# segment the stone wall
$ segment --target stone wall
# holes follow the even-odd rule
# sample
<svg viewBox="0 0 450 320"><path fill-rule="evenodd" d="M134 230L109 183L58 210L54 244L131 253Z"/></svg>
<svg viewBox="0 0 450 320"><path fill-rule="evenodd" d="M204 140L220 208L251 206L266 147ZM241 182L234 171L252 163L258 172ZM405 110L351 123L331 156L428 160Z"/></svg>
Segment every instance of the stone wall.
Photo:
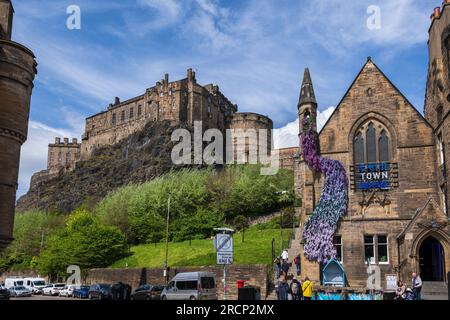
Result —
<svg viewBox="0 0 450 320"><path fill-rule="evenodd" d="M59 137L55 139L55 144L49 144L48 151L48 160L47 169L50 174L56 173L63 168L71 170L74 168L76 163L80 160L81 152L81 145L75 137L70 142L68 138L64 138L62 142Z"/></svg>
<svg viewBox="0 0 450 320"><path fill-rule="evenodd" d="M120 281L131 285L135 290L140 284L145 283L157 285L165 285L165 279L163 276L163 269L152 269L141 268L137 269L93 269L88 272L85 281L87 284L100 283L115 283ZM267 266L263 265L256 265L252 266L230 266L227 270L228 298L231 300L237 300L238 295L237 280L243 280L249 285L260 287L262 298L266 295L268 284L267 272L268 272ZM176 274L182 272L205 271L215 273L219 299L223 299L223 268L212 266L210 267L196 267L198 268L189 267L185 268L181 267L177 267L170 270L170 279Z"/></svg>

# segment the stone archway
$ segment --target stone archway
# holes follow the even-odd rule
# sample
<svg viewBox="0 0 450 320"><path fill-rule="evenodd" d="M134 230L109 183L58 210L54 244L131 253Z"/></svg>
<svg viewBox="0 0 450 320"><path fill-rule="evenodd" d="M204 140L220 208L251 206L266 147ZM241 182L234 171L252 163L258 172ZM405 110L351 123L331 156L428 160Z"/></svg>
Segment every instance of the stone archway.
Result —
<svg viewBox="0 0 450 320"><path fill-rule="evenodd" d="M423 241L419 248L419 272L423 281L444 281L445 277L445 254L443 246L436 238L430 235Z"/></svg>
<svg viewBox="0 0 450 320"><path fill-rule="evenodd" d="M413 271L419 273L425 272L425 277L424 281L446 281L446 274L450 269L450 236L443 230L437 230L429 229L421 232L416 238L411 248L411 258L413 258Z"/></svg>

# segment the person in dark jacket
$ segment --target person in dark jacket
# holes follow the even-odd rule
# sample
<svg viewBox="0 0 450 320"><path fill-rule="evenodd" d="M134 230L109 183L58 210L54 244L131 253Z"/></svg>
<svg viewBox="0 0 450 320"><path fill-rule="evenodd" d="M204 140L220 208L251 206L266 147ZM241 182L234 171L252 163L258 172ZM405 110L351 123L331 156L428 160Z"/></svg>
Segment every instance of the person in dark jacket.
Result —
<svg viewBox="0 0 450 320"><path fill-rule="evenodd" d="M298 276L302 275L301 274L301 259L300 255L297 255L295 259L294 258L294 263L296 267L297 275Z"/></svg>
<svg viewBox="0 0 450 320"><path fill-rule="evenodd" d="M288 274L290 267L290 265L288 261L286 260L284 260L282 266L283 274L286 279Z"/></svg>
<svg viewBox="0 0 450 320"><path fill-rule="evenodd" d="M289 288L289 286L285 279L284 279L279 283L278 290L278 299L282 301L284 301L288 300Z"/></svg>
<svg viewBox="0 0 450 320"><path fill-rule="evenodd" d="M301 285L297 279L294 279L291 284L290 287L290 291L292 295L292 300L296 301L301 300L302 294L302 290Z"/></svg>

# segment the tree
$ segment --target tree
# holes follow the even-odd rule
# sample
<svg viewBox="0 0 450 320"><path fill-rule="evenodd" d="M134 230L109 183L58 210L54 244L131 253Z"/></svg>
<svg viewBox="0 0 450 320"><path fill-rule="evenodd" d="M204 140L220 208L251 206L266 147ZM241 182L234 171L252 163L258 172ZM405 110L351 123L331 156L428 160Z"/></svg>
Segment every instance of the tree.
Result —
<svg viewBox="0 0 450 320"><path fill-rule="evenodd" d="M249 222L248 218L242 215L238 215L234 220L233 224L237 231L242 231L242 242L244 242L245 238L245 229L249 227Z"/></svg>
<svg viewBox="0 0 450 320"><path fill-rule="evenodd" d="M128 251L125 235L116 227L106 226L102 224L97 220L88 212L84 210L76 210L67 220L66 228L62 231L50 238L47 245L40 258L38 269L51 277L63 276L68 266L73 265L78 265L81 269L98 268L107 267L117 260L122 258L127 255Z"/></svg>

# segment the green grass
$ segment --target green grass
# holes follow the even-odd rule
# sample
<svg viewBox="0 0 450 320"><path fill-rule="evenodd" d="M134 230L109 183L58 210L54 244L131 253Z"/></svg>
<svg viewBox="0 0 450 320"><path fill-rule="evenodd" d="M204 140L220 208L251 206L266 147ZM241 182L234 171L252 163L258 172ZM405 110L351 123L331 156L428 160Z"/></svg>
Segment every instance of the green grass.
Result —
<svg viewBox="0 0 450 320"><path fill-rule="evenodd" d="M259 230L254 227L246 231L244 243L242 243L242 234L238 233L234 235L234 264L239 265L270 264L272 256L272 239L275 239L276 254L280 249L280 229L275 229ZM212 239L206 240L192 240L191 246L189 241L177 243L169 243L169 253L168 264L172 267L208 266L212 265L216 265L216 256ZM114 268L123 268L127 266L130 268L138 268L142 267L155 268L162 268L164 264L165 252L165 243L158 243L157 245L153 244L142 245L136 246L131 248L132 255L118 261L111 266ZM289 239L292 233L292 229L283 229L283 240L286 247Z"/></svg>

